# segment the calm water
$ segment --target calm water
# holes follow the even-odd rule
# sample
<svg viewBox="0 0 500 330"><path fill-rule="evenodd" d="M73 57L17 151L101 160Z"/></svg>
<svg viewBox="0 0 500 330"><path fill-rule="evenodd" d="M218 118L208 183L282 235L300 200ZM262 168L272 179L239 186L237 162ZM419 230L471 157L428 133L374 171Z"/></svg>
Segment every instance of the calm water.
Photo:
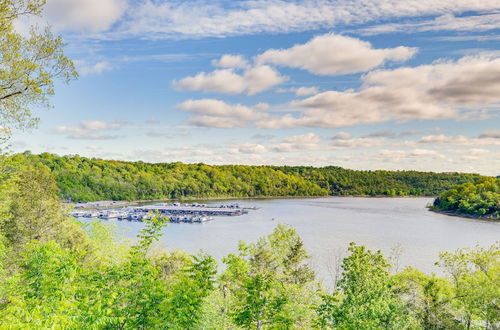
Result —
<svg viewBox="0 0 500 330"><path fill-rule="evenodd" d="M270 234L278 223L284 223L293 226L303 238L306 248L312 256L311 264L327 285L335 267L335 258L345 252L349 242L353 241L376 250L380 249L388 256L392 254L399 255L396 263L402 267L411 265L428 272L439 271L434 265L440 251L450 251L463 247L471 247L477 244L487 246L500 239L500 223L489 222L443 215L428 211L425 207L433 199L423 198L372 198L331 197L312 199L245 200L238 203L245 206L258 206L259 210L251 210L248 214L237 217L218 217L213 221L201 224L171 224L165 229L160 244L170 250L178 248L196 254L200 249L220 259L230 253L235 252L240 240L248 242L256 241L260 236ZM143 226L141 222L113 221L120 228L125 230L127 236L134 236ZM395 248L401 252L394 253ZM216 205L221 202L211 202Z"/></svg>

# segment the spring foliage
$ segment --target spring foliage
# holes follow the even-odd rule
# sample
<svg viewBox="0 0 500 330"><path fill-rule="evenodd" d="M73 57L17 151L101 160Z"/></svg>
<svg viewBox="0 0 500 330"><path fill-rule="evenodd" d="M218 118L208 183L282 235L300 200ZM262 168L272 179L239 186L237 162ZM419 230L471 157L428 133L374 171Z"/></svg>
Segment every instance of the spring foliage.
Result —
<svg viewBox="0 0 500 330"><path fill-rule="evenodd" d="M466 183L454 187L440 194L434 202L433 207L438 210L465 215L470 215L480 217L496 219L500 219L500 179L496 178L484 178L475 183Z"/></svg>
<svg viewBox="0 0 500 330"><path fill-rule="evenodd" d="M458 184L475 181L481 176L472 174L452 173L436 173L409 171L365 171L349 170L338 167L326 167L322 168L306 167L247 166L237 165L212 166L204 164L126 162L87 158L78 156L58 156L47 153L36 155L26 152L12 156L11 160L18 163L38 165L42 164L50 168L55 177L62 198L74 201L117 200L140 200L218 197L302 196L350 195L417 196L435 195Z"/></svg>
<svg viewBox="0 0 500 330"><path fill-rule="evenodd" d="M308 263L309 256L300 237L294 229L285 225L278 225L273 233L251 244L241 243L237 252L223 259L225 266L218 269L216 259L204 254L192 256L180 251L170 253L152 247L160 237L167 220L154 218L146 222L137 238L130 242L115 239L118 235L105 224L95 223L85 226L66 216L57 199L55 183L47 169L27 167L13 174L3 185L10 187L1 192L3 210L0 217L0 328L31 329L48 328L135 329L431 329L496 329L500 324L500 315L498 307L500 274L500 244L486 248L465 249L452 253L443 253L438 261L446 276L428 275L410 267L396 274L390 273L390 264L379 251L372 251L353 243L348 247L349 255L343 260L340 280L332 290L322 287Z"/></svg>

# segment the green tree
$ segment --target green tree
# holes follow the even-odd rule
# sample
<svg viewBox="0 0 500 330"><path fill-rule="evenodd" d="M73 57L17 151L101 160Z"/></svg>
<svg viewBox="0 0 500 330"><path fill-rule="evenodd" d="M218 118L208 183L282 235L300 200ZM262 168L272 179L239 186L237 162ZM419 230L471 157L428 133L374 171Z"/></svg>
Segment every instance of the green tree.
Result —
<svg viewBox="0 0 500 330"><path fill-rule="evenodd" d="M11 127L25 128L36 124L37 118L33 117L30 107L35 106L49 106L48 97L54 94L54 79L61 78L67 82L77 77L73 63L64 54L63 49L64 45L60 37L54 37L48 28L42 31L33 27L30 31L28 36L21 35L14 29L13 22L23 16L40 15L46 0L2 0L0 5L0 125L6 133Z"/></svg>
<svg viewBox="0 0 500 330"><path fill-rule="evenodd" d="M228 265L220 280L220 290L228 303L223 305L223 311L230 317L236 325L250 329L273 328L306 328L312 326L313 312L311 306L316 303L318 287L314 281L314 274L305 262L308 256L303 246L302 241L294 229L280 224L269 236L261 238L258 242L250 244L240 243L240 255L231 254L223 260Z"/></svg>
<svg viewBox="0 0 500 330"><path fill-rule="evenodd" d="M461 329L463 328L457 320L456 315L456 311L454 307L455 293L453 289L453 285L446 279L437 277L436 275L427 275L413 268L409 268L395 275L399 295L407 302L409 310L417 320L421 328L427 330L436 329Z"/></svg>
<svg viewBox="0 0 500 330"><path fill-rule="evenodd" d="M404 303L395 291L395 283L389 272L389 264L379 251L373 252L361 246L351 243L349 247L350 256L344 259L342 266L343 272L336 291L331 295L325 295L323 303L318 306L319 322L321 326L339 329L399 329L412 328L414 323L405 307Z"/></svg>
<svg viewBox="0 0 500 330"><path fill-rule="evenodd" d="M443 267L450 275L452 284L454 289L454 302L459 314L459 318L467 329L473 327L480 325L488 329L497 329L500 324L500 309L498 304L500 295L500 244L496 243L488 248L477 247L476 249L460 249L454 253L446 252L441 253L439 265Z"/></svg>
<svg viewBox="0 0 500 330"><path fill-rule="evenodd" d="M57 187L49 170L43 166L29 167L22 169L3 185L9 188L8 192L3 194L3 213L0 217L0 230L5 236L14 250L19 251L26 244L33 240L45 242L54 240L63 246L88 252L92 251L88 237L76 220L66 215L61 203L57 195Z"/></svg>

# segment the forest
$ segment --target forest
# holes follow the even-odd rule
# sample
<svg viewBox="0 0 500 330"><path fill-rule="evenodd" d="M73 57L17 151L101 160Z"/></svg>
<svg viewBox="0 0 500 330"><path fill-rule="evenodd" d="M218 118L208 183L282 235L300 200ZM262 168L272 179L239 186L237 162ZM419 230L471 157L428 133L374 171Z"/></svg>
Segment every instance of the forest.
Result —
<svg viewBox="0 0 500 330"><path fill-rule="evenodd" d="M454 187L441 193L435 200L431 209L459 215L464 215L500 220L500 178L483 178L474 183L468 182Z"/></svg>
<svg viewBox="0 0 500 330"><path fill-rule="evenodd" d="M57 194L57 186L49 170L43 167L25 167L4 178L0 195L2 209L0 215L0 328L7 329L317 329L497 329L500 324L498 301L500 294L500 244L442 253L437 262L443 274L427 274L413 268L397 271L383 254L353 243L347 247L348 254L339 264L333 287L325 287L316 276L309 262L309 256L300 237L292 227L280 223L271 234L254 242L242 242L220 262L207 254L190 255L178 250L167 252L155 244L168 220L156 218L146 221L138 237L131 240L123 239L109 224L96 222L84 225L67 216Z"/></svg>
<svg viewBox="0 0 500 330"><path fill-rule="evenodd" d="M54 176L62 199L74 202L105 200L146 200L221 197L307 196L347 195L370 196L434 196L458 184L477 181L481 175L458 173L440 173L409 171L365 171L344 169L340 167L332 166L320 168L310 167L228 165L214 166L203 164L129 162L88 158L77 156L58 156L47 152L37 155L26 152L10 156L8 160L14 167L20 164L31 165L40 164L49 168Z"/></svg>

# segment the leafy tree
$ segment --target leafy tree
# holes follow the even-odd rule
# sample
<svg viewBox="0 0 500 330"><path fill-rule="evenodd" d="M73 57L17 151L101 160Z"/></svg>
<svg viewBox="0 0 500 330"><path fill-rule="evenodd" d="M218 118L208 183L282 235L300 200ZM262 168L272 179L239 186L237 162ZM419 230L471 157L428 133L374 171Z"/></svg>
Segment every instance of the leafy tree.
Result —
<svg viewBox="0 0 500 330"><path fill-rule="evenodd" d="M500 219L500 179L492 178L483 178L474 183L470 182L455 186L448 190L441 193L435 200L432 209L465 215L471 215L481 217L496 219Z"/></svg>
<svg viewBox="0 0 500 330"><path fill-rule="evenodd" d="M342 266L343 272L336 291L331 295L325 295L323 303L318 306L319 325L339 329L399 329L412 328L413 322L406 309L404 303L397 294L394 286L395 282L389 273L389 264L379 251L373 252L361 246L351 243L349 247L350 256L344 259Z"/></svg>
<svg viewBox="0 0 500 330"><path fill-rule="evenodd" d="M302 241L294 229L280 224L271 235L260 239L257 243L249 244L240 243L240 255L231 254L223 260L228 265L220 280L220 287L225 297L229 302L225 311L232 319L235 324L244 328L254 329L269 328L292 328L297 327L306 328L312 326L313 310L309 307L316 302L317 285L314 281L314 274L304 262L309 257L303 247Z"/></svg>
<svg viewBox="0 0 500 330"><path fill-rule="evenodd" d="M408 303L408 308L411 313L417 320L422 329L461 329L462 327L456 319L456 311L453 306L454 304L455 295L452 284L446 279L437 277L436 275L427 275L413 268L409 268L395 275L399 296Z"/></svg>
<svg viewBox="0 0 500 330"><path fill-rule="evenodd" d="M439 265L446 269L451 278L451 282L454 289L454 302L459 313L460 319L464 326L468 328L474 327L480 325L488 329L497 329L500 324L500 309L498 303L500 295L500 244L496 243L488 248L484 248L478 247L474 250L468 249L461 249L453 253L445 252L440 254L440 260Z"/></svg>
<svg viewBox="0 0 500 330"><path fill-rule="evenodd" d="M54 79L61 78L67 82L77 77L73 63L64 55L62 38L52 36L49 28L42 31L32 27L28 36L21 35L14 29L13 22L23 16L39 15L42 11L46 0L5 0L0 3L0 61L1 65L0 74L0 125L6 134L11 127L24 128L34 126L38 120L31 115L30 107L34 105L48 106L48 96L54 94Z"/></svg>
<svg viewBox="0 0 500 330"><path fill-rule="evenodd" d="M178 273L178 278L174 279L175 283L170 289L165 300L163 301L162 310L163 317L168 328L179 329L191 329L198 325L202 317L203 310L202 307L206 299L215 288L216 261L210 256L203 255L199 257L194 256L192 265L186 269Z"/></svg>
<svg viewBox="0 0 500 330"><path fill-rule="evenodd" d="M66 215L57 195L57 187L48 169L42 165L36 168L30 167L23 169L9 181L4 183L5 187L10 187L9 191L5 193L3 214L0 218L0 229L15 250L19 250L26 244L33 240L46 242L53 239L63 246L90 252L92 249L87 236L74 219Z"/></svg>

